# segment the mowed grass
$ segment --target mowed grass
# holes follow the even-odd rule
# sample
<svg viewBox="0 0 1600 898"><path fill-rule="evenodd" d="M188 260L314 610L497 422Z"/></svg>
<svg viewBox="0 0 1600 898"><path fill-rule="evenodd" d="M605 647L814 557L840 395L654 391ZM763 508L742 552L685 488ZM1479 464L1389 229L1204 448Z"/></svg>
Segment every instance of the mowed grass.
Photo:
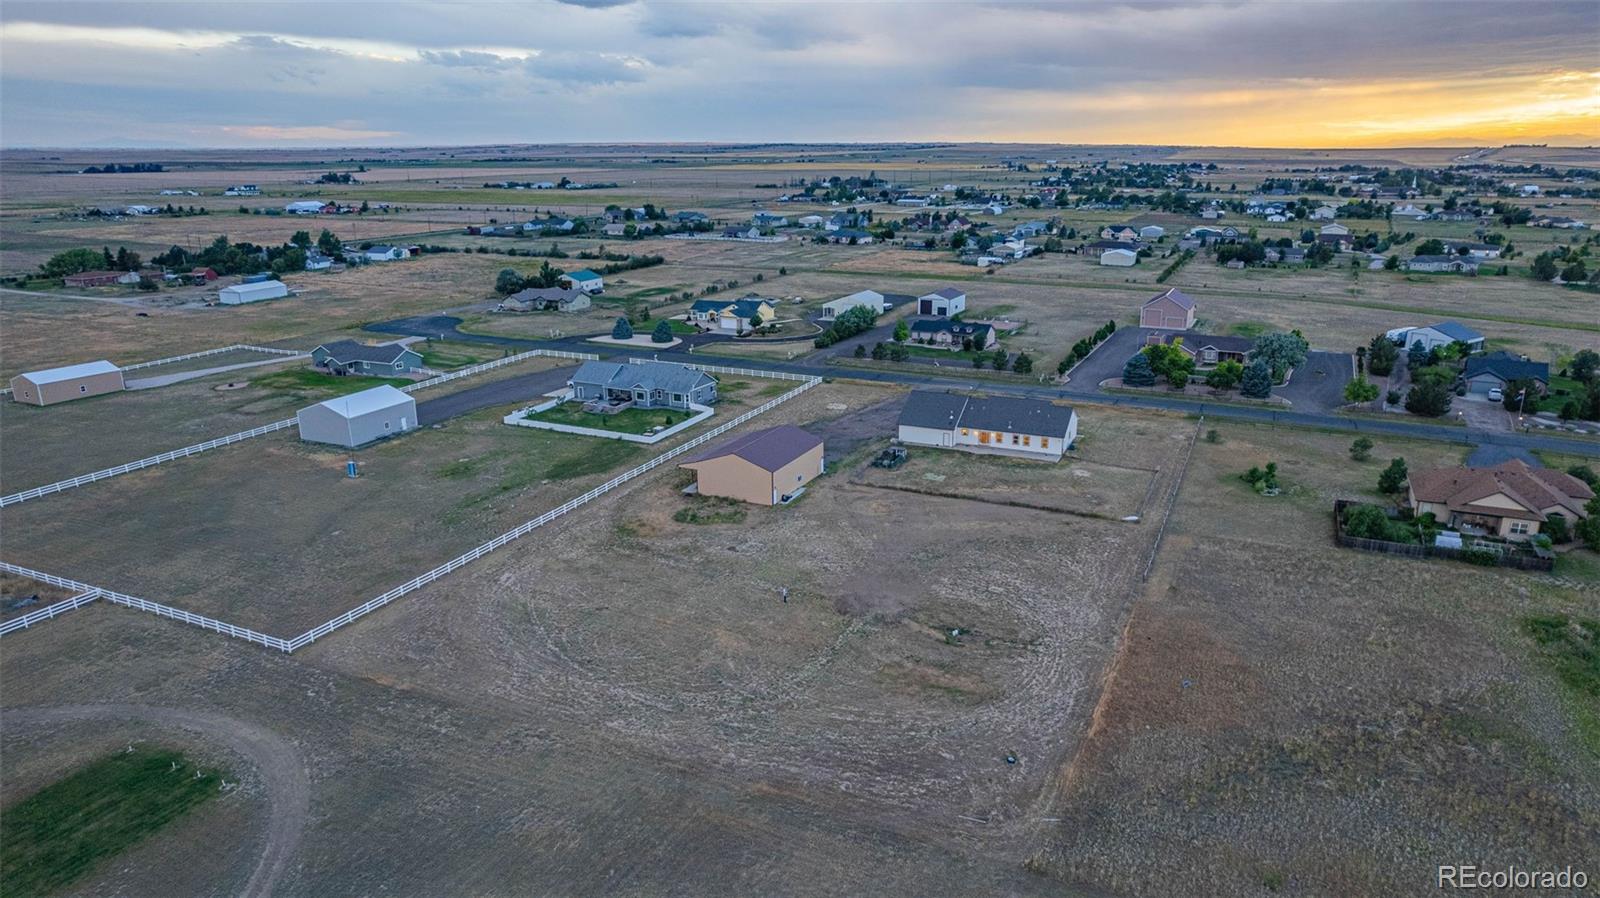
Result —
<svg viewBox="0 0 1600 898"><path fill-rule="evenodd" d="M690 417L690 413L673 409L653 409L631 408L610 415L587 412L578 403L566 402L542 412L532 413L524 416L529 420L640 435L648 434L655 427L669 427L677 425Z"/></svg>
<svg viewBox="0 0 1600 898"><path fill-rule="evenodd" d="M435 342L423 344L422 357L424 366L439 370L452 370L492 360L501 357L502 353L498 350L477 345L455 342Z"/></svg>
<svg viewBox="0 0 1600 898"><path fill-rule="evenodd" d="M167 749L141 747L102 758L6 809L0 820L0 875L6 895L27 896L45 895L63 889L97 866L219 794L221 771L199 771L179 752Z"/></svg>
<svg viewBox="0 0 1600 898"><path fill-rule="evenodd" d="M250 381L253 386L301 394L309 398L319 399L346 395L386 384L397 387L409 385L414 382L404 378L381 378L350 375L338 376L301 368L263 375Z"/></svg>

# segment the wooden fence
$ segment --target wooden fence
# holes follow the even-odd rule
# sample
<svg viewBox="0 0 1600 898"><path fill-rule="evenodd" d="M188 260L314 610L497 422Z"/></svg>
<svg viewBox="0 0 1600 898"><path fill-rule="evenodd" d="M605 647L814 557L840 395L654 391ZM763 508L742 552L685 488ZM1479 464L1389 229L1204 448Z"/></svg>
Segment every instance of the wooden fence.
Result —
<svg viewBox="0 0 1600 898"><path fill-rule="evenodd" d="M1437 557L1461 561L1470 560L1472 551L1491 552L1498 558L1494 566L1548 572L1553 569L1554 559L1539 556L1529 551L1513 547L1505 551L1462 549L1432 545L1412 544L1350 536L1343 531L1343 519L1346 508L1352 505L1364 504L1341 499L1334 502L1333 534L1335 543L1341 547L1417 558Z"/></svg>

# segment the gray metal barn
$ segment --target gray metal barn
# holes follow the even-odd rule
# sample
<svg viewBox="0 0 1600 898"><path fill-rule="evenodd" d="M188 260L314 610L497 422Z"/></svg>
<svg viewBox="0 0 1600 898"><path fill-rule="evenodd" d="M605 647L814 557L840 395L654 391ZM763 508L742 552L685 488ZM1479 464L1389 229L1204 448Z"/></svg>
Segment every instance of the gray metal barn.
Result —
<svg viewBox="0 0 1600 898"><path fill-rule="evenodd" d="M354 448L380 439L400 434L417 426L417 405L411 396L392 386L385 385L331 399L300 410L297 416L299 432L302 440Z"/></svg>

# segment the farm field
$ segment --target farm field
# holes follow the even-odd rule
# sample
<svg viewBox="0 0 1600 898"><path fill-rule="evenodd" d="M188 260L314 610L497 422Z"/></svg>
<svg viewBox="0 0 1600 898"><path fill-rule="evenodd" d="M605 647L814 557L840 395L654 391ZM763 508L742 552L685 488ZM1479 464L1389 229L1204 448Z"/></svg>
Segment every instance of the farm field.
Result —
<svg viewBox="0 0 1600 898"><path fill-rule="evenodd" d="M1379 440L1370 462L1350 461L1347 435L1218 424L1219 443L1199 442L1155 573L1134 610L1097 715L1098 727L1052 805L1063 820L1032 863L1058 877L1136 894L1160 888L1223 895L1275 889L1305 894L1411 894L1431 885L1438 859L1476 850L1489 857L1518 855L1529 864L1568 864L1600 835L1600 781L1593 762L1600 744L1584 734L1581 715L1522 628L1525 618L1549 613L1595 616L1593 586L1442 561L1419 562L1336 548L1327 536L1334 497L1378 501L1376 474L1390 457L1404 456L1412 468L1461 463L1461 452L1443 445ZM1245 467L1278 461L1284 496L1260 498L1237 478ZM1218 854L1239 858L1238 864L1211 863Z"/></svg>
<svg viewBox="0 0 1600 898"><path fill-rule="evenodd" d="M504 425L501 418L529 399L485 409L352 452L299 441L287 431L7 508L2 517L10 535L7 561L158 601L281 637L298 634L521 523L695 435L696 429L653 446ZM752 407L794 382L734 381L727 386L709 427ZM828 387L812 393L877 396L877 389ZM345 477L345 464L352 456L360 466L359 478ZM820 403L810 393L795 401Z"/></svg>
<svg viewBox="0 0 1600 898"><path fill-rule="evenodd" d="M361 625L361 638L320 644L293 661L100 607L60 621L0 659L6 674L66 639L107 640L99 661L68 679L58 665L19 685L10 702L62 691L159 703L205 682L208 695L254 725L293 730L303 750L320 758L312 770L316 829L345 833L340 840L307 839L279 891L554 889L573 895L678 889L786 894L841 889L869 874L914 892L960 886L1016 894L1058 894L1060 886L1023 870L1039 792L1087 731L1097 673L1112 651L1135 577L1124 560L1148 550L1155 525L1088 520L962 500L862 489L836 473L814 482L803 500L783 509L752 508L741 524L679 524L684 471L650 476L534 537L537 550L499 552ZM830 434L848 422L819 420L893 394L828 385L759 418L760 427L795 420ZM1193 426L1180 418L1149 417L1116 443L1170 471ZM124 670L117 644L138 644L159 657L156 676ZM760 866L738 860L749 844L785 845ZM292 709L280 696L309 690L317 697ZM458 844L447 857L424 857L427 844ZM370 864L349 864L352 844L366 844ZM619 870L610 857L660 858ZM539 863L494 863L510 849ZM651 564L616 564L648 551ZM432 810L399 822L420 801ZM572 576L539 576L557 565ZM694 864L669 862L691 851Z"/></svg>

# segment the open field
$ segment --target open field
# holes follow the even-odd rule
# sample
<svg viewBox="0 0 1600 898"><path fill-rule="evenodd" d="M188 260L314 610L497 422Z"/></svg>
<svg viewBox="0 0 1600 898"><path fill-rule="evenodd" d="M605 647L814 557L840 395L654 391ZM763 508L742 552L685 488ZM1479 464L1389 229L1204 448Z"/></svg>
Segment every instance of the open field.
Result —
<svg viewBox="0 0 1600 898"><path fill-rule="evenodd" d="M203 692L253 724L292 731L312 765L315 828L342 838L308 838L279 890L282 895L358 891L559 891L565 894L743 893L794 894L840 891L867 876L908 892L1059 893L1059 884L1023 870L1038 793L1086 732L1099 669L1111 653L1132 586L1129 560L1147 549L1155 524L1130 525L945 498L860 489L837 473L815 481L802 501L781 509L752 508L740 524L677 523L685 473L669 470L630 485L535 537L529 549L498 553L362 624L358 632L288 659L107 608L66 618L0 657L6 675L82 638L106 641L87 671L48 664L7 692L8 703L85 694L160 703ZM819 388L753 422L753 427L793 421L830 430L828 418L881 401L886 391L839 384ZM1119 447L1171 470L1193 426L1179 418L1151 417L1117 438ZM122 644L153 653L155 664L128 669ZM426 849L444 842L458 847L444 856ZM758 845L766 861L743 860ZM503 863L508 853L537 863Z"/></svg>
<svg viewBox="0 0 1600 898"><path fill-rule="evenodd" d="M287 368L246 369L147 390L127 391L43 407L11 402L0 403L0 478L7 492L15 492L236 433L295 416L299 409L339 394L385 383L410 384L410 380L331 376L313 371L304 359ZM414 397L421 402L492 382L572 364L557 359L535 358L416 392ZM264 439L293 438L293 429Z"/></svg>
<svg viewBox="0 0 1600 898"><path fill-rule="evenodd" d="M1054 806L1063 819L1033 862L1056 877L1134 894L1173 889L1191 893L1412 894L1431 888L1436 865L1469 854L1487 864L1554 865L1583 863L1600 834L1600 791L1595 744L1521 627L1525 616L1594 611L1596 593L1551 578L1485 570L1447 561L1419 562L1335 548L1327 532L1334 497L1376 499L1376 473L1391 456L1404 456L1413 468L1460 462L1460 453L1443 445L1379 441L1368 463L1350 461L1345 436L1222 424L1219 443L1199 442L1156 574L1136 606L1087 745L1064 775ZM1262 499L1237 478L1242 469L1277 460L1286 495Z"/></svg>
<svg viewBox="0 0 1600 898"><path fill-rule="evenodd" d="M297 441L292 430L8 508L4 513L10 562L122 591L280 636L293 636L566 501L627 468L694 435L693 431L652 446L503 425L500 418L534 397L524 397L511 404L485 409L352 452ZM730 383L709 426L765 401L769 388L793 387L792 381ZM362 476L344 477L345 462L354 456Z"/></svg>

